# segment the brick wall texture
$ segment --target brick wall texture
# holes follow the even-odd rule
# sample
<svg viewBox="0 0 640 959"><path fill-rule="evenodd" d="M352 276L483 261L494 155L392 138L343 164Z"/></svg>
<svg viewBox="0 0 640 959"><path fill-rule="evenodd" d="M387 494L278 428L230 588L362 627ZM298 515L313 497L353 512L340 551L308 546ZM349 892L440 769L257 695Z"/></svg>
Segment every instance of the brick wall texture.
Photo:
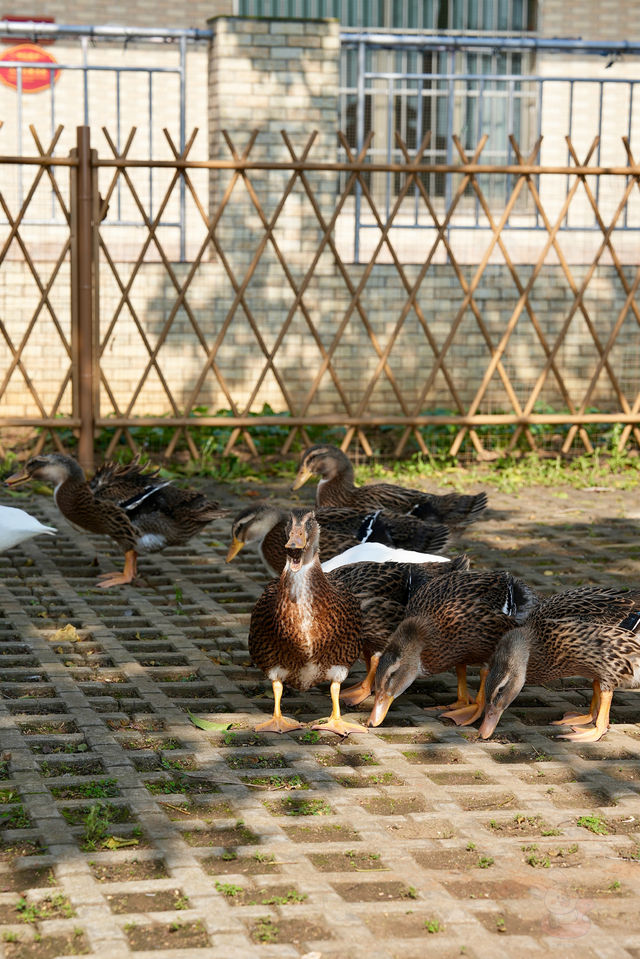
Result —
<svg viewBox="0 0 640 959"><path fill-rule="evenodd" d="M208 19L215 16L230 16L233 12L232 0L143 0L127 5L107 0L33 0L28 7L29 16L52 16L60 23L115 23L136 26L159 27L203 27ZM580 2L576 0L545 0L538 5L538 31L547 36L581 37L590 40L640 40L640 23L637 16L637 4L632 0L587 0ZM22 9L10 4L5 7L4 13L24 15Z"/></svg>
<svg viewBox="0 0 640 959"><path fill-rule="evenodd" d="M208 345L222 337L214 369L207 373L195 403L213 411L229 408L229 395L242 410L263 377L250 409L258 412L266 402L276 411L287 410L287 400L266 360L241 306L224 334L223 328L235 294L219 262L202 265L188 294L188 305ZM315 328L315 336L297 308L273 359L295 413L300 410L321 361L321 347L328 349L352 299L337 271L322 268L311 283L303 298ZM126 409L150 357L129 308L120 309L100 363L120 411ZM156 360L169 385L178 407L185 405L205 365L206 353L184 309L180 308ZM48 310L42 310L22 359L46 410L50 410L69 368L69 361ZM412 410L434 365L434 353L414 312L408 314L388 362L409 406ZM444 361L454 387L463 403L472 401L490 359L490 350L472 313L468 309ZM354 311L333 359L333 369L350 403L356 407L379 361L361 317ZM376 266L360 298L369 326L383 349L395 329L406 298L393 265ZM463 294L450 266L437 264L426 276L417 299L437 348L443 345L458 312ZM177 295L161 264L146 264L131 290L130 302L152 347L156 344ZM576 312L557 356L557 364L574 403L579 403L598 361L598 351L581 312ZM545 352L525 311L504 353L504 367L521 402L526 401L544 364ZM256 321L266 350L273 350L294 298L283 281L275 288L264 282L270 268L265 268L247 290L245 301ZM10 263L0 274L0 308L9 334L17 344L27 327L38 298L32 278L21 263ZM548 266L536 281L530 301L545 338L552 346L574 301L560 267ZM504 266L489 266L475 298L492 344L499 342L519 297ZM606 343L626 298L613 266L598 268L583 301L599 342ZM611 370L632 403L640 377L640 345L637 325L631 313L625 320L611 355ZM156 369L150 369L133 410L134 416L167 413L172 409ZM36 404L18 371L0 406L0 415L38 416ZM332 377L327 372L309 414L324 417L344 409ZM367 407L372 414L402 414L389 381L383 374ZM440 372L420 407L423 411L456 408L449 384ZM102 336L121 302L119 288L106 274L101 281ZM65 336L69 335L66 283L69 275L63 272L49 299ZM511 410L500 376L495 373L480 410L488 413ZM609 376L603 371L590 406L605 410L617 408ZM552 373L539 401L560 411L566 405ZM0 347L1 369L8 369L11 358L4 342ZM107 414L114 410L103 388L100 412ZM350 267L350 274L356 286L365 267ZM69 413L71 396L67 389L61 409ZM183 281L189 266L177 266L177 280ZM586 269L580 268L572 274L579 283ZM413 281L418 267L408 267L407 276Z"/></svg>

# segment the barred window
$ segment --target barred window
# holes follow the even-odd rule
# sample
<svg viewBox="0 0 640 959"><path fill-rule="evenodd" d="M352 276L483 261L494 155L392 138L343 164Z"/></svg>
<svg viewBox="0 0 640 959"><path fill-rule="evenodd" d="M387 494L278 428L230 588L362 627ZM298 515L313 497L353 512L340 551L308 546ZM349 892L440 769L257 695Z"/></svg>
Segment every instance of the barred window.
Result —
<svg viewBox="0 0 640 959"><path fill-rule="evenodd" d="M343 31L338 127L345 132L350 146L356 149L371 130L376 134L369 157L381 161L402 160L394 141L396 130L410 149L418 147L427 131L431 131L430 145L423 158L426 163L452 162L452 134L457 134L466 148L471 150L486 131L491 137L482 155L485 162L505 162L509 157L509 134L513 134L525 150L535 139L538 128L537 87L525 79L534 71L534 54L493 45L491 49L469 50L416 49L398 39L394 48L367 44L362 58L356 40L358 30L387 31L398 34L463 34L474 37L520 35L536 28L536 0L235 0L236 15L301 18L333 17L340 20ZM433 175L425 185L434 196L444 196L447 182L443 175Z"/></svg>
<svg viewBox="0 0 640 959"><path fill-rule="evenodd" d="M517 32L535 29L535 0L234 0L234 14L238 16L284 18L337 18L344 27L430 31L443 30L452 31Z"/></svg>

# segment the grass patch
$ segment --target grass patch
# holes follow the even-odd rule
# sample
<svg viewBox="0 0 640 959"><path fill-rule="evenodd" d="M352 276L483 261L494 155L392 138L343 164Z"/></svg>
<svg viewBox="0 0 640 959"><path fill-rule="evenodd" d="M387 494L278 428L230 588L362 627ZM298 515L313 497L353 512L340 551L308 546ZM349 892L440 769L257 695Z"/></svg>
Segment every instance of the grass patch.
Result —
<svg viewBox="0 0 640 959"><path fill-rule="evenodd" d="M244 891L243 887L228 883L223 883L219 881L216 881L215 886L216 890L226 897L231 898L241 895Z"/></svg>
<svg viewBox="0 0 640 959"><path fill-rule="evenodd" d="M605 835L609 834L609 829L605 821L600 816L594 815L589 816L582 816L577 819L577 825L597 835Z"/></svg>
<svg viewBox="0 0 640 959"><path fill-rule="evenodd" d="M0 791L0 804L14 804L20 802L20 796L18 792L12 789L4 789Z"/></svg>
<svg viewBox="0 0 640 959"><path fill-rule="evenodd" d="M283 768L289 765L285 758L282 754L278 754L269 756L257 755L238 755L228 756L225 761L231 769L273 768Z"/></svg>
<svg viewBox="0 0 640 959"><path fill-rule="evenodd" d="M265 805L269 811L276 815L298 816L302 817L313 816L323 816L332 815L333 811L327 802L321 798L307 799L305 800L301 799L288 798L278 801L265 801Z"/></svg>
<svg viewBox="0 0 640 959"><path fill-rule="evenodd" d="M301 776L295 774L291 775L279 775L250 777L246 776L242 777L242 781L254 786L262 787L271 790L307 790L311 787Z"/></svg>
<svg viewBox="0 0 640 959"><path fill-rule="evenodd" d="M13 829L27 829L31 827L32 823L22 805L18 804L6 811L0 812L0 828Z"/></svg>
<svg viewBox="0 0 640 959"><path fill-rule="evenodd" d="M433 430L449 430L449 437L444 444L430 442L427 429L422 431L427 443L433 451L431 456L418 453L408 459L387 464L380 462L355 467L356 482L360 485L376 479L411 486L422 480L432 481L441 486L449 484L459 490L475 484L494 487L500 491L510 493L527 486L584 488L599 485L605 485L619 489L634 489L638 483L640 468L638 457L632 452L617 452L617 445L623 428L617 423L611 428L600 425L602 446L591 454L563 455L559 453L543 455L529 451L517 451L508 455L496 434L496 427L477 427L475 431L486 439L491 433L497 441L486 445L499 455L489 464L473 463L466 465L447 456L446 451L458 428L433 426ZM540 442L543 431L557 436L563 427L537 424L530 428ZM507 427L504 436L505 441L512 435L514 427Z"/></svg>
<svg viewBox="0 0 640 959"><path fill-rule="evenodd" d="M49 787L53 797L59 799L92 798L109 798L119 795L119 790L117 780L113 779L108 779L101 781L94 781L87 783L78 784L71 786L55 786Z"/></svg>
<svg viewBox="0 0 640 959"><path fill-rule="evenodd" d="M45 898L37 902L29 902L23 897L17 902L15 908L23 922L32 924L44 920L56 918L70 918L76 914L68 899L62 893L54 896Z"/></svg>
<svg viewBox="0 0 640 959"><path fill-rule="evenodd" d="M261 904L266 905L278 905L282 906L290 904L294 904L303 902L308 898L306 894L297 892L294 888L288 891L283 895L279 896L275 895L262 900Z"/></svg>
<svg viewBox="0 0 640 959"><path fill-rule="evenodd" d="M252 931L252 938L256 941L264 943L270 943L277 942L279 933L278 927L270 917L261 917L256 920L256 923Z"/></svg>
<svg viewBox="0 0 640 959"><path fill-rule="evenodd" d="M113 837L111 823L127 821L130 817L130 811L125 807L118 807L110 804L98 802L92 805L89 809L84 811L82 822L84 827L81 837L81 846L84 851L92 851L104 847ZM68 812L73 814L77 810L63 810L63 814Z"/></svg>

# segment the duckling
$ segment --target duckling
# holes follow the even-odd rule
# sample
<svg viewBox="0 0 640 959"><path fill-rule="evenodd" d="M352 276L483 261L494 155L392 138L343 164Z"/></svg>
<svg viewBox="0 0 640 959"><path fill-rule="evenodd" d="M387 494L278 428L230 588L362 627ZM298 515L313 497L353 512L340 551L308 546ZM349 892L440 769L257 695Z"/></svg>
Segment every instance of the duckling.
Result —
<svg viewBox="0 0 640 959"><path fill-rule="evenodd" d="M486 705L484 718L479 730L482 739L491 736L504 710L513 702L525 683L543 683L565 677L580 676L591 680L593 692L590 708L586 715L569 713L553 724L559 725L584 726L593 723L590 729L577 729L558 738L593 743L603 737L609 726L609 713L615 688L638 688L640 684L640 590L622 590L608 587L586 586L553 595L539 605L522 625L508 631L499 642L491 659L486 684Z"/></svg>
<svg viewBox="0 0 640 959"><path fill-rule="evenodd" d="M487 495L483 492L473 495L454 493L438 495L384 483L355 487L354 482L354 471L351 462L339 448L329 445L314 445L304 452L292 489L297 490L315 473L321 477L316 494L316 506L346 506L358 510L374 510L381 508L400 514L411 514L421 519L444 523L450 526L457 526L475 519L487 506Z"/></svg>
<svg viewBox="0 0 640 959"><path fill-rule="evenodd" d="M57 532L56 528L44 525L37 519L21 509L7 506L0 506L0 551L4 551L24 541L41 534L53 535Z"/></svg>
<svg viewBox="0 0 640 959"><path fill-rule="evenodd" d="M279 579L267 585L250 616L249 649L252 659L272 683L274 698L274 711L272 719L256 728L267 731L282 732L300 727L299 723L282 715L280 706L284 680L295 688L305 690L322 681L331 682L332 714L317 727L345 736L354 729L362 733L365 727L345 722L340 715L339 698L356 703L367 696L372 684L358 684L352 698L349 690L339 691L349 669L362 652L368 666L402 617L413 582L417 586L445 568L468 565L468 557L459 557L453 562L414 564L392 563L362 563L341 567L325 575L319 562L318 551L320 532L313 510L298 509L292 511L287 523L286 564Z"/></svg>
<svg viewBox="0 0 640 959"><path fill-rule="evenodd" d="M316 519L320 526L320 559L325 561L360 543L377 543L391 547L409 549L420 552L437 553L445 546L450 532L445 525L425 522L413 516L399 516L380 510L369 512L329 507L315 510ZM230 563L246 544L256 541L262 561L270 575L279 576L286 562L286 526L290 512L273 504L257 503L242 510L235 516L232 526L232 541L225 560Z"/></svg>
<svg viewBox="0 0 640 959"><path fill-rule="evenodd" d="M212 520L227 513L193 489L182 490L157 477L158 469L145 473L135 458L128 466L108 463L102 466L88 483L80 465L71 457L60 453L40 454L28 460L23 470L9 477L5 482L12 488L35 478L54 487L54 499L62 514L74 525L90 532L112 536L126 555L123 573L108 573L102 577L99 586L103 588L130 583L137 575L137 555L142 552L159 551L170 545L183 544Z"/></svg>
<svg viewBox="0 0 640 959"><path fill-rule="evenodd" d="M403 693L418 677L456 669L459 696L443 715L451 717L459 725L468 725L480 716L484 707L484 686L485 668L497 641L504 632L525 619L537 601L537 595L527 584L505 571L498 572L472 571L466 570L431 579L417 590L407 604L405 617L391 637L379 661L375 677L375 702L367 725L377 726L383 721L393 700ZM471 664L482 665L480 688L474 702L469 699L466 682L466 667Z"/></svg>

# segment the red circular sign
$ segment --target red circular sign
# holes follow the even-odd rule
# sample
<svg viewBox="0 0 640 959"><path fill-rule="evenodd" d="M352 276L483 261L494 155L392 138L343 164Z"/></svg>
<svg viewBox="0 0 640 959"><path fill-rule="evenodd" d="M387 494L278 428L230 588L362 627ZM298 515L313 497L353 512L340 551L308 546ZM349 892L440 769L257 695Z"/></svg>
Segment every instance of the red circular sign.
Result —
<svg viewBox="0 0 640 959"><path fill-rule="evenodd" d="M26 64L21 70L22 80L22 90L26 93L34 93L49 88L59 77L60 69L52 70L37 66L37 64L56 64L57 62L54 56L37 44L29 43L23 43L8 49L0 58L0 81L16 90L18 86L18 67L6 67L2 65L3 61L15 61Z"/></svg>

